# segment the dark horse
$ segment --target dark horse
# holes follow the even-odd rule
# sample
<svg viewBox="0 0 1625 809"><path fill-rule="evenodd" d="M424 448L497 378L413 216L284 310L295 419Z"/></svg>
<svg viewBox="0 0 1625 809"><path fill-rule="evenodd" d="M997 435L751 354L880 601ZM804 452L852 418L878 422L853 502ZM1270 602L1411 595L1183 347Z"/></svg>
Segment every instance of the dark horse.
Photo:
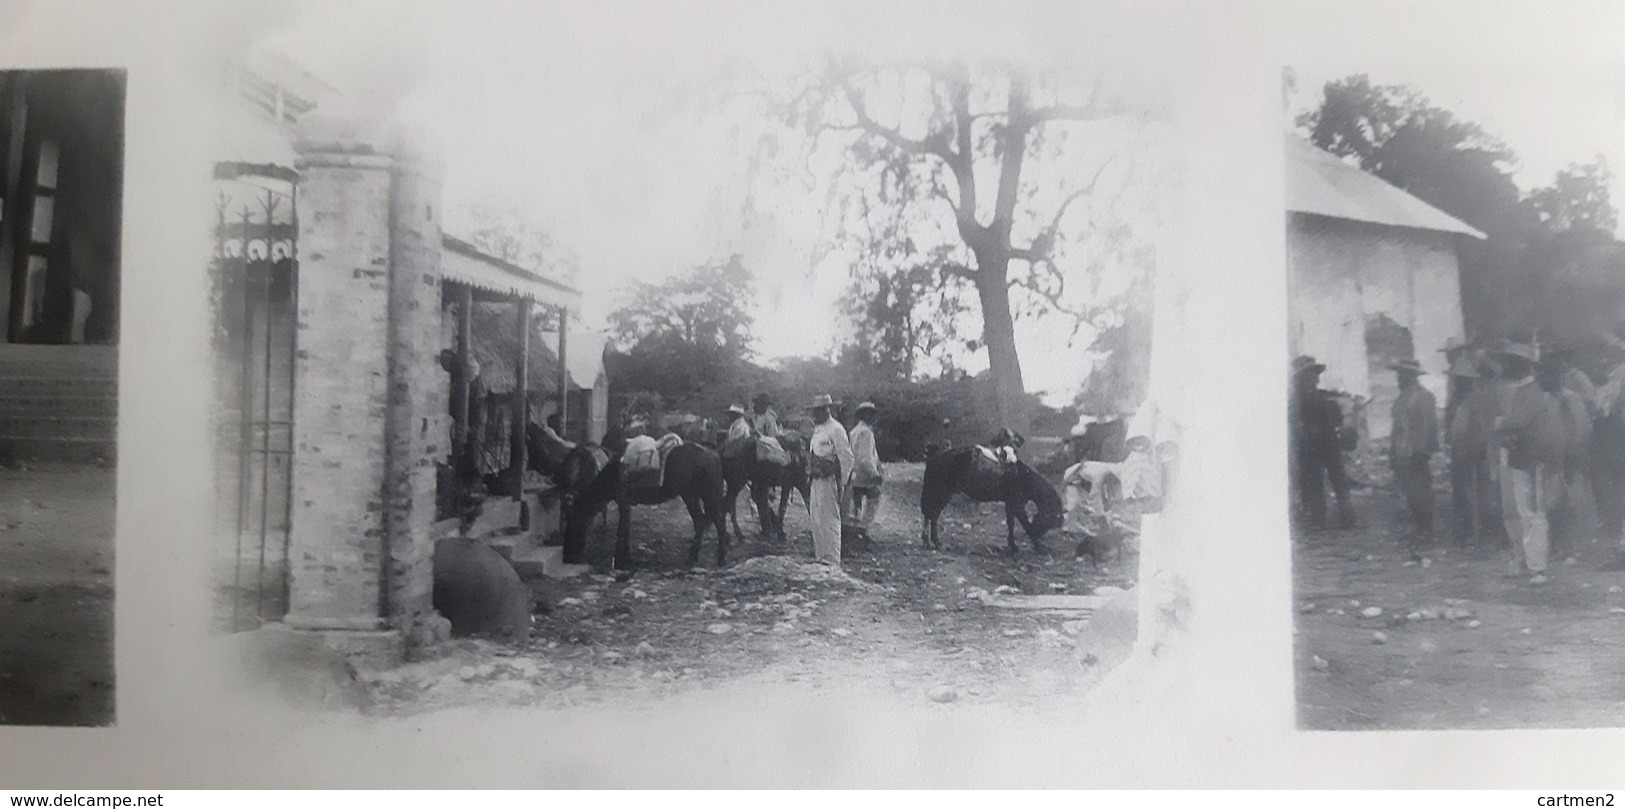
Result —
<svg viewBox="0 0 1625 809"><path fill-rule="evenodd" d="M788 466L769 463L761 457L761 446L758 439L752 438L738 455L722 458L722 470L726 482L725 509L732 519L735 535L743 537L737 518L737 497L748 484L764 535L772 535L782 542L786 539L784 520L791 490L800 491L804 503L809 502L810 481L806 473L805 445L797 433L787 432L777 438L789 456ZM773 489L779 491L779 504L776 512L770 503Z"/></svg>
<svg viewBox="0 0 1625 809"><path fill-rule="evenodd" d="M725 490L719 455L700 444L686 443L673 448L665 459L663 484L657 487L629 484L621 459L614 457L573 500L567 514L565 548L584 549L587 531L596 515L613 501L618 507L617 541L614 550L614 568L631 570L630 521L632 505L660 505L677 497L682 499L693 521L694 533L687 560L690 567L698 563L703 537L708 525L716 528L718 536L717 566L725 565L728 542L723 509Z"/></svg>
<svg viewBox="0 0 1625 809"><path fill-rule="evenodd" d="M591 486L612 461L612 457L607 449L595 444L581 444L569 450L557 468L554 479L559 495L560 514L570 515L576 503L590 490ZM563 561L567 564L581 564L585 549L586 531L571 533L567 522L563 545ZM601 521L607 518L607 502L600 506L597 515ZM594 515L588 513L586 521L590 524Z"/></svg>
<svg viewBox="0 0 1625 809"><path fill-rule="evenodd" d="M965 447L940 453L928 459L925 466L920 505L923 517L922 540L928 547L942 547L938 535L938 518L954 494L961 493L977 502L1003 502L1005 506L1008 550L1013 554L1017 549L1013 525L1019 521L1038 553L1048 553L1042 541L1044 534L1060 524L1063 511L1062 501L1054 486L1026 464L1018 461L1000 477L977 470L977 447ZM1037 514L1032 519L1027 516L1026 505L1029 501L1037 506Z"/></svg>

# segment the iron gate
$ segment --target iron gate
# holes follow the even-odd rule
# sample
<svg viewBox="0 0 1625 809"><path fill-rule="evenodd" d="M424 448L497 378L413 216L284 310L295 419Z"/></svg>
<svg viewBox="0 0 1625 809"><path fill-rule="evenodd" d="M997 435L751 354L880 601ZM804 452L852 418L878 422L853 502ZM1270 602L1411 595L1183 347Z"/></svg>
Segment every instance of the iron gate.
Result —
<svg viewBox="0 0 1625 809"><path fill-rule="evenodd" d="M236 461L234 475L228 462L219 471L223 478L235 478L236 492L220 492L228 504L234 499L235 521L228 590L230 632L256 628L265 622L281 620L288 610L289 582L288 555L291 520L291 476L296 335L297 249L296 173L276 166L221 163L214 170L219 192L212 267L216 308L216 350L223 361L217 379L223 399L222 442L225 457Z"/></svg>

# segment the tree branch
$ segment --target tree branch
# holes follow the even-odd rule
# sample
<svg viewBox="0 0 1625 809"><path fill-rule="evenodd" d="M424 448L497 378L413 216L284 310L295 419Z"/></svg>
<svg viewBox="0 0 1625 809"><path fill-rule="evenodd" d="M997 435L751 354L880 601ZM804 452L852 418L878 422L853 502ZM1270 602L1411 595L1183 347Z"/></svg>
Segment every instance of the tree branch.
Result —
<svg viewBox="0 0 1625 809"><path fill-rule="evenodd" d="M1102 162L1089 182L1066 197L1058 208L1050 223L1039 231L1027 248L1019 248L1013 245L1010 252L1011 257L1034 263L1052 260L1055 240L1059 233L1060 222L1073 202L1085 196L1092 196L1105 170L1113 161L1115 154Z"/></svg>
<svg viewBox="0 0 1625 809"><path fill-rule="evenodd" d="M953 157L946 146L946 130L930 133L925 139L914 139L904 136L897 130L883 126L869 116L862 97L843 75L840 82L843 93L857 120L857 125L861 130L878 137L895 147L913 154L937 156L951 163Z"/></svg>

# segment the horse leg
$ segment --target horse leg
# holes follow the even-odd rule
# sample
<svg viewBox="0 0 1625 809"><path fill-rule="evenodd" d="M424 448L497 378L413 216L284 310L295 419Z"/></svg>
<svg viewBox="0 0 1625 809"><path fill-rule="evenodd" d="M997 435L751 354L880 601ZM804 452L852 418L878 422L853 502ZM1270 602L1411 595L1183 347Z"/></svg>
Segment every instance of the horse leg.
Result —
<svg viewBox="0 0 1625 809"><path fill-rule="evenodd" d="M1023 510L1018 510L1015 514L1023 530L1029 537L1035 552L1041 555L1048 555L1048 548L1043 544L1041 536L1034 531L1032 524Z"/></svg>
<svg viewBox="0 0 1625 809"><path fill-rule="evenodd" d="M702 541L707 521L705 512L701 501L698 497L690 496L684 496L684 502L690 514L693 526L693 537L687 560L688 566L692 567L698 564Z"/></svg>
<svg viewBox="0 0 1625 809"><path fill-rule="evenodd" d="M777 513L775 517L777 539L781 542L786 541L785 520L791 490L791 486L787 481L780 489L780 501Z"/></svg>
<svg viewBox="0 0 1625 809"><path fill-rule="evenodd" d="M1007 548L1008 552L1013 556L1019 551L1015 540L1014 531L1016 520L1014 511L1007 503L1006 508Z"/></svg>
<svg viewBox="0 0 1625 809"><path fill-rule="evenodd" d="M760 529L764 537L773 536L775 529L776 516L771 505L771 487L761 486L759 492L753 485L753 498L758 514ZM734 533L739 534L739 530L736 524Z"/></svg>
<svg viewBox="0 0 1625 809"><path fill-rule="evenodd" d="M718 568L725 567L728 547L730 541L725 524L720 512L719 504L705 503L705 510L708 515L715 515L712 517L718 536L718 545L716 563Z"/></svg>
<svg viewBox="0 0 1625 809"><path fill-rule="evenodd" d="M737 518L737 501L744 484L729 482L725 493L724 510L733 521L735 533L742 537Z"/></svg>
<svg viewBox="0 0 1625 809"><path fill-rule="evenodd" d="M617 537L613 557L613 567L618 570L632 570L630 534L631 504L625 499L616 500L618 512Z"/></svg>

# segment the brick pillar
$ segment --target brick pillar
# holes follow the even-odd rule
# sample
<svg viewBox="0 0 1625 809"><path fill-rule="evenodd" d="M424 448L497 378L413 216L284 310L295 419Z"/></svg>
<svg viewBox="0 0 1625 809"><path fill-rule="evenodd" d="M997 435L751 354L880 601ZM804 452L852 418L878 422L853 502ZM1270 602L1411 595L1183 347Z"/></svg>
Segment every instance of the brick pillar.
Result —
<svg viewBox="0 0 1625 809"><path fill-rule="evenodd" d="M438 373L440 269L440 172L422 148L405 146L389 127L367 119L317 116L305 122L300 133L298 343L296 359L289 627L316 630L408 630L431 611L435 455L447 406Z"/></svg>

